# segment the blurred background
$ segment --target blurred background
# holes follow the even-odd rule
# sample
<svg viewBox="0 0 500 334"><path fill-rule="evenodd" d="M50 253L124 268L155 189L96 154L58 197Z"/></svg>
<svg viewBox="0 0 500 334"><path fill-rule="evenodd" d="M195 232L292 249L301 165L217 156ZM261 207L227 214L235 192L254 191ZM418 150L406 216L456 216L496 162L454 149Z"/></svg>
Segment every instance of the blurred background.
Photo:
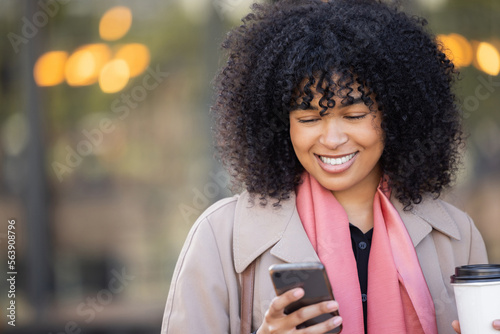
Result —
<svg viewBox="0 0 500 334"><path fill-rule="evenodd" d="M174 266L187 233L199 214L214 201L230 195L227 177L213 157L209 110L212 99L211 80L223 62L219 46L228 30L240 24L240 18L249 11L250 0L40 0L34 1L0 0L0 272L0 333L159 333L165 303ZM414 0L403 2L404 10L426 17L432 30L461 69L462 79L457 87L469 137L462 170L452 191L445 198L472 216L486 241L491 262L500 262L500 0ZM8 225L15 225L15 266L8 266ZM15 300L16 312L15 327L8 325L10 303ZM10 282L5 280L15 270L15 298L9 297Z"/></svg>

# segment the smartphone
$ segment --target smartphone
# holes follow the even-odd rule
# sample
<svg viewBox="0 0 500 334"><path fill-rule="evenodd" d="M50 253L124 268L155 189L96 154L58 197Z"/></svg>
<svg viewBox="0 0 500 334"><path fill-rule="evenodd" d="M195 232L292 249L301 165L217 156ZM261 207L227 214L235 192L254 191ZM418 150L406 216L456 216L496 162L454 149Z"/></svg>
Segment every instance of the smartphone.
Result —
<svg viewBox="0 0 500 334"><path fill-rule="evenodd" d="M334 299L330 283L323 264L319 262L305 262L301 263L289 263L272 265L269 269L272 281L277 295L280 295L291 289L299 287L303 288L305 293L301 299L288 305L285 309L285 314L289 314L305 306L325 301ZM335 312L324 314L308 320L298 326L297 329L305 328L324 321L340 314L336 310ZM342 324L340 326L326 333L340 333L342 329Z"/></svg>

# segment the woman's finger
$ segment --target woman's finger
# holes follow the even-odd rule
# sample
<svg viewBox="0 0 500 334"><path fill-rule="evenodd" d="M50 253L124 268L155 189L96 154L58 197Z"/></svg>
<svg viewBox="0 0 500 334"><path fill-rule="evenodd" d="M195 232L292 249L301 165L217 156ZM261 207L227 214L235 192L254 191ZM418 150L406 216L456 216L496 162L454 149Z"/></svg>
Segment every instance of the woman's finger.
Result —
<svg viewBox="0 0 500 334"><path fill-rule="evenodd" d="M284 308L293 302L298 300L304 296L304 290L301 288L295 288L297 289L292 289L286 292L281 295L274 298L271 303L268 310L270 316L275 317L279 316L283 316Z"/></svg>
<svg viewBox="0 0 500 334"><path fill-rule="evenodd" d="M311 319L322 314L330 313L338 310L339 306L336 301L331 300L303 307L289 315L296 325L300 324L307 320Z"/></svg>
<svg viewBox="0 0 500 334"><path fill-rule="evenodd" d="M493 323L493 328L500 331L500 319L496 319L498 320L494 320Z"/></svg>
<svg viewBox="0 0 500 334"><path fill-rule="evenodd" d="M461 332L459 322L458 320L454 320L452 323L452 326L455 331L455 332L460 334Z"/></svg>
<svg viewBox="0 0 500 334"><path fill-rule="evenodd" d="M342 319L340 316L336 316L332 318L320 323L297 331L299 333L325 333L335 328L339 327L342 323Z"/></svg>

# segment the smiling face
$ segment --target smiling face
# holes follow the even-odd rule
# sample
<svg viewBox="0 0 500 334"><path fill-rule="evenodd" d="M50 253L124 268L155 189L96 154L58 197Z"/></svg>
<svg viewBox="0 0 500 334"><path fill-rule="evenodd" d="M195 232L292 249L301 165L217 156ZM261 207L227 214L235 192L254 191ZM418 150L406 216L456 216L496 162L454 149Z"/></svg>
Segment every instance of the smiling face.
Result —
<svg viewBox="0 0 500 334"><path fill-rule="evenodd" d="M381 128L381 113L374 104L373 111L360 99L361 94L355 88L351 95L354 99L351 103L347 103L347 99L342 103L342 98L337 96L333 98L336 102L334 107L327 110L325 114L321 117L319 102L321 95L316 93L311 105L311 109L305 110L297 109L290 112L290 134L295 153L302 166L324 187L336 194L337 192L374 190L380 182L381 170L379 163L384 147L383 140L383 132Z"/></svg>

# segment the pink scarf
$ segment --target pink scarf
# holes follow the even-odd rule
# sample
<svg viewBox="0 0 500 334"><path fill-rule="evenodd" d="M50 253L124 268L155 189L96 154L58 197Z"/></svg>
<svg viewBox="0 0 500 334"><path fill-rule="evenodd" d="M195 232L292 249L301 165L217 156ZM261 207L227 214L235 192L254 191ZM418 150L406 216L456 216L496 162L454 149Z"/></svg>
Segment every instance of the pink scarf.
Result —
<svg viewBox="0 0 500 334"><path fill-rule="evenodd" d="M379 186L374 198L374 227L368 267L367 320L368 334L437 334L437 328L433 301L429 291L410 237L398 213ZM348 218L346 212L330 191L323 187L306 172L303 177L303 182L297 189L297 209L306 232L321 261L325 265L335 298L339 303L339 312L343 320L343 334L364 334L363 311L356 262L352 249Z"/></svg>

